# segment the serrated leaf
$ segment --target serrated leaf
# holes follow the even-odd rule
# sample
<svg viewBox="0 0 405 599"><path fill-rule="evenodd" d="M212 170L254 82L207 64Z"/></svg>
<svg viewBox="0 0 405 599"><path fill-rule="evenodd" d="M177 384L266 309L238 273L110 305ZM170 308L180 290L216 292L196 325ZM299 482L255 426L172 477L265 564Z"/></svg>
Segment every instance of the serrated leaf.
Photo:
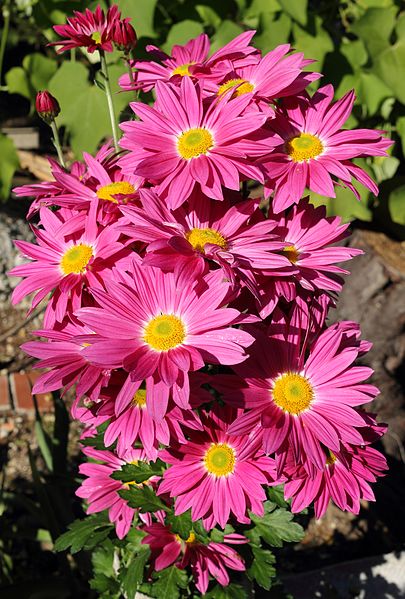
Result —
<svg viewBox="0 0 405 599"><path fill-rule="evenodd" d="M307 0L278 0L278 1L282 8L291 18L299 23L305 27L307 23Z"/></svg>
<svg viewBox="0 0 405 599"><path fill-rule="evenodd" d="M405 185L401 185L403 186L398 187L391 192L388 199L388 205L391 218L396 223L401 225L405 225Z"/></svg>
<svg viewBox="0 0 405 599"><path fill-rule="evenodd" d="M136 593L142 583L144 575L144 568L148 560L150 554L150 550L148 546L143 546L137 555L134 555L127 565L126 567L125 574L121 578L122 587L125 593L126 599L134 599Z"/></svg>
<svg viewBox="0 0 405 599"><path fill-rule="evenodd" d="M269 487L267 489L267 495L269 500L277 505L277 506L281 507L285 507L289 504L288 503L284 498L284 486L282 485L277 485L279 486Z"/></svg>
<svg viewBox="0 0 405 599"><path fill-rule="evenodd" d="M143 485L142 487L136 487L132 486L128 489L119 491L119 495L126 500L129 506L135 509L140 509L141 513L150 512L155 512L160 510L169 511L167 507L155 493L151 487L147 485Z"/></svg>
<svg viewBox="0 0 405 599"><path fill-rule="evenodd" d="M55 543L54 549L59 552L71 548L70 551L73 554L83 549L88 549L92 548L106 538L112 529L112 524L107 520L106 513L101 513L88 516L81 520L77 520L70 524L67 531L58 538Z"/></svg>
<svg viewBox="0 0 405 599"><path fill-rule="evenodd" d="M111 478L123 482L123 483L134 482L138 484L146 481L153 476L161 476L163 470L161 464L152 464L140 461L136 464L124 464L121 469L116 471L111 474Z"/></svg>
<svg viewBox="0 0 405 599"><path fill-rule="evenodd" d="M244 588L239 585L235 584L231 584L223 588L221 585L217 585L210 591L204 595L204 599L247 599L248 596Z"/></svg>
<svg viewBox="0 0 405 599"><path fill-rule="evenodd" d="M252 564L248 570L247 574L250 580L255 580L263 589L269 590L272 585L272 580L276 575L276 570L274 566L275 562L275 557L271 551L251 545L251 549L253 554L253 559Z"/></svg>
<svg viewBox="0 0 405 599"><path fill-rule="evenodd" d="M10 193L11 184L15 172L19 166L19 159L12 140L6 136L0 133L0 154L1 158L0 181L0 200L8 200Z"/></svg>
<svg viewBox="0 0 405 599"><path fill-rule="evenodd" d="M193 527L193 523L191 519L191 510L189 510L180 515L176 516L175 517L174 513L168 515L166 520L170 525L172 532L179 535L182 539L187 540Z"/></svg>
<svg viewBox="0 0 405 599"><path fill-rule="evenodd" d="M301 540L304 534L303 528L297 523L292 521L293 517L292 513L282 508L278 508L260 518L251 513L251 519L255 526L254 528L246 532L246 537L254 530L253 539L254 543L257 539L259 535L268 545L276 547L281 547L284 541L289 542L297 542Z"/></svg>
<svg viewBox="0 0 405 599"><path fill-rule="evenodd" d="M180 589L184 589L187 588L188 581L188 577L186 572L177 568L175 565L162 570L159 572L154 572L152 576L156 580L152 587L153 595L159 599L178 599L180 596Z"/></svg>

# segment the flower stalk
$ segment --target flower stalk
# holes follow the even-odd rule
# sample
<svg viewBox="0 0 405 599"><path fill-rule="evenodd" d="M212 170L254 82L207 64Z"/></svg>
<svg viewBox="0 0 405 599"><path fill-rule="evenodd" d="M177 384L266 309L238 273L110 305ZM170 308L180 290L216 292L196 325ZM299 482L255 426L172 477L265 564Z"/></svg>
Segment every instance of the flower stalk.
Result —
<svg viewBox="0 0 405 599"><path fill-rule="evenodd" d="M116 152L120 151L119 150L118 141L118 131L117 124L110 83L106 58L103 50L99 50L100 57L101 63L101 70L103 75L104 81L104 90L106 94L107 101L110 118L113 137L114 147Z"/></svg>

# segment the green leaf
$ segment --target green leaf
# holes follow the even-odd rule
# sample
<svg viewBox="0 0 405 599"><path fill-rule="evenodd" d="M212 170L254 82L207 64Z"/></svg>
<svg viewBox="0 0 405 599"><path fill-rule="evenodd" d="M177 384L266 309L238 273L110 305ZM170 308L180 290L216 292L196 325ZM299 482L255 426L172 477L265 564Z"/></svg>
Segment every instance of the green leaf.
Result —
<svg viewBox="0 0 405 599"><path fill-rule="evenodd" d="M189 510L178 516L176 516L173 514L168 515L167 521L170 525L172 532L179 535L182 539L187 540L193 527L193 523L191 519L191 510Z"/></svg>
<svg viewBox="0 0 405 599"><path fill-rule="evenodd" d="M8 200L13 177L15 172L19 166L19 158L13 143L11 139L0 133L0 154L1 158L0 181L0 200Z"/></svg>
<svg viewBox="0 0 405 599"><path fill-rule="evenodd" d="M272 552L269 550L264 549L251 545L253 556L252 564L246 573L251 581L255 580L263 589L269 590L272 585L272 580L276 575L276 570L274 566L276 560Z"/></svg>
<svg viewBox="0 0 405 599"><path fill-rule="evenodd" d="M185 20L172 26L168 34L166 42L163 47L164 51L170 52L174 45L183 45L187 42L192 38L196 37L204 32L203 26L196 21L189 20Z"/></svg>
<svg viewBox="0 0 405 599"><path fill-rule="evenodd" d="M140 461L136 464L127 463L119 470L112 473L110 477L123 483L134 482L139 484L144 482L153 476L161 476L163 471L162 464L160 463L152 464Z"/></svg>
<svg viewBox="0 0 405 599"><path fill-rule="evenodd" d="M117 4L122 12L122 17L129 17L132 19L131 23L136 31L138 38L145 37L156 38L157 34L154 28L154 16L157 3L157 0L146 0L142 1L126 0L116 0L115 4Z"/></svg>
<svg viewBox="0 0 405 599"><path fill-rule="evenodd" d="M368 56L364 43L361 39L350 41L346 38L344 38L339 49L342 55L343 54L350 64L354 69L359 68L367 62Z"/></svg>
<svg viewBox="0 0 405 599"><path fill-rule="evenodd" d="M278 0L279 3L284 11L291 16L294 21L296 21L305 27L307 23L307 0Z"/></svg>
<svg viewBox="0 0 405 599"><path fill-rule="evenodd" d="M215 34L212 39L211 46L211 54L213 53L229 42L234 38L243 32L243 29L238 25L229 20L224 20L218 28Z"/></svg>
<svg viewBox="0 0 405 599"><path fill-rule="evenodd" d="M154 572L152 576L156 581L152 587L154 596L160 599L178 599L180 596L180 589L184 589L187 588L188 581L188 577L185 571L178 569L175 565L162 570L159 572Z"/></svg>
<svg viewBox="0 0 405 599"><path fill-rule="evenodd" d="M129 599L133 599L143 580L144 576L144 568L148 560L150 554L150 550L148 546L143 546L137 555L134 555L127 565L124 575L120 576L122 585L125 595Z"/></svg>
<svg viewBox="0 0 405 599"><path fill-rule="evenodd" d="M405 63L405 40L401 40L388 48L376 57L374 65L374 71L386 85L390 88L397 99L403 104L405 104L405 80L403 76L403 66Z"/></svg>
<svg viewBox="0 0 405 599"><path fill-rule="evenodd" d="M24 96L31 101L35 101L36 93L47 88L50 80L57 70L57 61L38 53L34 53L25 56L23 60L22 67L14 67L7 73L5 77L9 93L17 93Z"/></svg>
<svg viewBox="0 0 405 599"><path fill-rule="evenodd" d="M405 155L405 116L402 116L398 118L396 122L396 126L397 132L401 140L403 154Z"/></svg>
<svg viewBox="0 0 405 599"><path fill-rule="evenodd" d="M279 547L283 546L283 541L290 542L297 542L301 540L304 534L303 528L297 523L292 521L293 515L288 511L282 508L278 508L270 513L266 513L264 517L259 517L251 514L252 522L256 525L245 534L250 538L253 543L259 545L259 536L270 546Z"/></svg>
<svg viewBox="0 0 405 599"><path fill-rule="evenodd" d="M33 91L26 73L23 68L19 67L13 67L6 73L5 78L8 92L11 94L15 93L23 96L29 100L31 100L33 96Z"/></svg>
<svg viewBox="0 0 405 599"><path fill-rule="evenodd" d="M277 16L270 13L263 13L260 18L260 28L262 32L261 34L255 37L255 44L264 53L268 52L278 45L288 42L289 36L291 31L292 23L290 18L287 14L283 13Z"/></svg>
<svg viewBox="0 0 405 599"><path fill-rule="evenodd" d="M287 506L288 502L284 499L284 486L282 485L277 485L279 486L271 487L267 487L267 495L269 500L274 503L278 506L283 508Z"/></svg>
<svg viewBox="0 0 405 599"><path fill-rule="evenodd" d="M395 30L398 38L401 39L405 39L405 12L401 12L396 21Z"/></svg>
<svg viewBox="0 0 405 599"><path fill-rule="evenodd" d="M368 115L375 115L384 100L392 95L392 93L390 89L381 79L371 72L360 71L359 80L356 86L356 91L360 102L368 107Z"/></svg>
<svg viewBox="0 0 405 599"><path fill-rule="evenodd" d="M294 48L298 51L303 51L306 57L319 61L316 65L317 70L321 70L325 56L329 52L333 52L333 43L331 38L323 27L322 19L318 16L314 16L312 25L310 29L304 29L296 23L293 24Z"/></svg>
<svg viewBox="0 0 405 599"><path fill-rule="evenodd" d="M401 185L403 186L398 187L391 192L388 199L388 206L391 218L396 223L401 225L405 225L405 185Z"/></svg>
<svg viewBox="0 0 405 599"><path fill-rule="evenodd" d="M93 447L97 449L106 449L104 442L104 434L110 422L111 421L106 421L106 422L97 427L97 434L93 437L88 437L81 439L80 443L87 447ZM114 447L114 444L108 447Z"/></svg>
<svg viewBox="0 0 405 599"><path fill-rule="evenodd" d="M389 46L389 40L395 24L397 9L396 7L390 7L386 8L369 8L360 19L353 23L351 30L362 39L368 51L372 57L376 57Z"/></svg>
<svg viewBox="0 0 405 599"><path fill-rule="evenodd" d="M131 486L130 489L119 491L119 495L128 502L129 506L135 509L140 509L141 513L150 512L155 512L160 510L169 511L167 506L163 503L161 499L157 497L155 493L150 486L144 485L141 487L137 487Z"/></svg>
<svg viewBox="0 0 405 599"><path fill-rule="evenodd" d="M349 189L341 187L335 187L336 194L336 198L327 198L311 192L310 195L310 202L316 206L326 206L328 216L338 215L342 218L343 222L350 222L351 220L358 219L368 222L372 221L372 212L368 204L368 199L371 194L366 188L356 183L353 183L360 193L361 201L358 201Z"/></svg>
<svg viewBox="0 0 405 599"><path fill-rule="evenodd" d="M52 445L52 441L49 435L45 430L43 426L42 421L37 415L35 420L34 429L37 442L43 458L45 462L46 466L50 472L53 472Z"/></svg>
<svg viewBox="0 0 405 599"><path fill-rule="evenodd" d="M106 515L103 511L102 513L91 515L81 520L77 520L70 524L67 531L56 540L54 548L58 552L66 550L70 547L70 552L73 554L83 549L89 549L93 548L107 537L112 529L112 525L108 520Z"/></svg>
<svg viewBox="0 0 405 599"><path fill-rule="evenodd" d="M196 5L195 8L201 20L206 27L212 27L217 30L221 23L221 19L218 15L213 9L212 7L204 5Z"/></svg>
<svg viewBox="0 0 405 599"><path fill-rule="evenodd" d="M217 585L210 591L204 595L204 599L247 599L248 595L244 588L239 585L233 583L225 587L220 586L222 585Z"/></svg>

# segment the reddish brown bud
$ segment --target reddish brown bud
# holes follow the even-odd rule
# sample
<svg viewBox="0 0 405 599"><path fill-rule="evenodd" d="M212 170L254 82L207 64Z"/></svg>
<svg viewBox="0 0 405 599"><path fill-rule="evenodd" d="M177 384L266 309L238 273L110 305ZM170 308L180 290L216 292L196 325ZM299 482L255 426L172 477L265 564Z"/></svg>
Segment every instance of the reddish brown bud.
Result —
<svg viewBox="0 0 405 599"><path fill-rule="evenodd" d="M36 98L36 109L38 114L44 121L49 122L57 116L60 112L60 107L58 101L46 90L44 91L38 91Z"/></svg>
<svg viewBox="0 0 405 599"><path fill-rule="evenodd" d="M115 22L112 32L112 39L117 49L124 52L125 54L129 54L135 47L137 43L137 38L136 33L134 29L130 23L128 19L123 19Z"/></svg>

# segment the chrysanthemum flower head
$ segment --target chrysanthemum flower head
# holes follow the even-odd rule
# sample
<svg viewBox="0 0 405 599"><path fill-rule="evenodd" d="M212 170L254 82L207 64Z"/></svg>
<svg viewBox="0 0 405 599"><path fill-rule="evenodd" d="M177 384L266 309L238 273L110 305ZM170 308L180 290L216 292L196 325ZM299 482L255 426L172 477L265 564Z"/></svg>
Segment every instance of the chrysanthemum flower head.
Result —
<svg viewBox="0 0 405 599"><path fill-rule="evenodd" d="M242 557L228 545L233 544L244 544L248 542L247 538L239 534L232 534L224 535L223 543L210 542L205 544L198 541L194 532L190 532L188 539L184 540L170 530L170 527L162 523L154 523L141 527L146 534L141 542L150 546L154 571L158 571L175 563L178 568L183 569L190 565L197 589L203 594L207 592L210 575L216 579L221 586L227 586L230 580L227 568L237 571L244 571L245 567Z"/></svg>
<svg viewBox="0 0 405 599"><path fill-rule="evenodd" d="M60 53L78 47L85 47L91 53L97 50L102 50L108 52L113 52L112 35L115 23L120 20L120 12L117 5L111 5L106 15L99 4L94 12L87 8L84 13L78 11L74 11L74 16L67 19L67 25L56 25L52 27L60 37L65 38L59 41L53 42L49 45L58 46L62 46L57 51ZM130 20L127 17L126 22Z"/></svg>
<svg viewBox="0 0 405 599"><path fill-rule="evenodd" d="M230 285L222 282L222 275L196 282L196 279L180 280L171 273L163 273L158 269L141 265L135 260L132 265L131 276L123 277L120 282L108 284L108 291L93 290L94 296L101 307L80 309L77 313L78 317L95 331L94 341L84 351L88 359L94 363L107 368L124 367L130 374L133 381L146 381L150 389L147 393L147 408L156 419L161 420L166 411L170 389L177 404L184 408L189 407L189 382L188 373L199 369L206 363L232 364L243 361L246 357L245 350L253 340L250 334L230 326L245 318L235 309L221 307Z"/></svg>
<svg viewBox="0 0 405 599"><path fill-rule="evenodd" d="M313 97L297 98L286 103L275 119L269 121L268 127L278 136L279 144L264 162L268 177L268 191L274 191L273 210L277 213L299 201L306 187L314 192L327 197L335 197L334 187L338 178L359 197L351 182L353 178L364 184L373 194L378 195L378 187L365 171L350 160L357 157L374 156L385 156L392 142L383 137L383 132L369 129L346 130L340 129L350 115L355 97L353 90L331 105L334 92L332 85L326 85L318 90Z"/></svg>
<svg viewBox="0 0 405 599"><path fill-rule="evenodd" d="M171 84L158 83L156 87L157 101L153 108L138 102L130 104L134 111L142 120L125 122L121 126L125 134L120 142L122 147L130 152L119 161L124 171L141 176L157 184L157 193L168 197L169 208L176 208L186 201L197 183L204 194L213 199L223 200L222 186L239 191L241 177L248 177L263 181L263 174L253 157L268 153L274 146L271 132L264 133L262 129L267 117L261 112L252 112L244 116L242 114L251 100L250 94L235 98L211 103L208 107L203 103L201 86L192 82L189 77L184 77L179 88Z"/></svg>
<svg viewBox="0 0 405 599"><path fill-rule="evenodd" d="M190 441L176 447L171 447L161 453L162 459L172 465L164 474L164 478L159 487L159 494L168 493L175 498L175 513L180 514L191 508L191 516L194 521L202 518L206 528L211 529L218 523L223 529L232 514L239 522L249 523L248 510L258 515L264 515L263 502L267 499L262 485L276 484L274 460L265 457L261 449L261 432L257 427L245 434L238 436L230 436L227 431L230 423L243 412L223 408L208 413L202 412L200 416L205 430L190 432Z"/></svg>

